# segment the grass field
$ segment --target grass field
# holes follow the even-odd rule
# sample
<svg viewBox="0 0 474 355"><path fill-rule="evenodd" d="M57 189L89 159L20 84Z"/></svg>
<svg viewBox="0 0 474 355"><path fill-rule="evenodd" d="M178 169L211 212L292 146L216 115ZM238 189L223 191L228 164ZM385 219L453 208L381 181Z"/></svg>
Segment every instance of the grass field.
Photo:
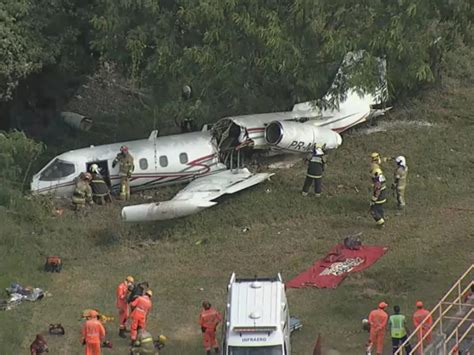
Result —
<svg viewBox="0 0 474 355"><path fill-rule="evenodd" d="M411 314L416 299L423 299L430 308L474 259L473 177L474 173L474 113L472 107L474 91L471 81L449 79L439 88L430 91L404 105L400 104L379 123L392 122L390 130L364 135L362 129L345 134L343 146L329 154L324 181L324 196L320 199L300 197L300 191L306 169L301 162L289 170L278 170L271 181L223 200L218 206L191 217L170 222L142 225L123 225L119 219L120 205L104 208L95 207L82 217L68 211L61 217L54 217L40 208L37 202L20 202L16 212L0 208L0 287L6 287L13 281L46 288L53 295L35 303L24 303L14 310L0 313L0 355L25 354L36 332L46 332L49 323L61 323L67 328L65 337L48 338L52 354L80 354L82 350L79 340L79 315L84 308L94 307L115 316L114 295L116 286L128 273L149 281L154 291L154 309L149 321L149 329L155 334L164 333L169 339L163 354L203 354L197 320L202 300L207 299L223 311L228 280L232 271L241 276L282 274L287 281L308 267L348 234L362 231L364 244L389 246L389 252L369 269L349 277L335 290L317 289L287 290L291 313L301 318L304 328L292 337L293 355L310 354L318 332L322 335L323 346L345 354L361 354L368 334L361 330L361 320L382 298L391 305L399 304L405 314ZM406 212L400 216L395 216L395 202L392 197L386 207L387 221L385 230L377 230L367 212L369 197L368 156L374 149L386 156L405 155L410 169ZM45 255L62 255L65 267L59 275L42 272ZM106 325L115 348L103 354L126 354L127 342L117 337L117 323ZM418 120L432 123L431 127L398 124L403 120ZM393 167L388 163L385 167L390 183ZM170 195L174 189L164 189L159 195ZM386 353L390 349L387 338Z"/></svg>

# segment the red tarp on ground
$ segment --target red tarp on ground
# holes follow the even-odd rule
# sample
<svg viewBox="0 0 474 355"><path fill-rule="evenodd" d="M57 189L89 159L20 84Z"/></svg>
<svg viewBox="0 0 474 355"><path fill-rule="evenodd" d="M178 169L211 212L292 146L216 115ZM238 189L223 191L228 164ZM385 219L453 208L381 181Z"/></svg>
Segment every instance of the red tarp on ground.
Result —
<svg viewBox="0 0 474 355"><path fill-rule="evenodd" d="M362 246L357 250L353 250L345 248L344 244L338 244L322 259L317 261L307 270L297 276L285 284L287 288L304 288L308 287L327 288L336 288L349 273L364 270L376 262L388 249L387 247L375 246Z"/></svg>

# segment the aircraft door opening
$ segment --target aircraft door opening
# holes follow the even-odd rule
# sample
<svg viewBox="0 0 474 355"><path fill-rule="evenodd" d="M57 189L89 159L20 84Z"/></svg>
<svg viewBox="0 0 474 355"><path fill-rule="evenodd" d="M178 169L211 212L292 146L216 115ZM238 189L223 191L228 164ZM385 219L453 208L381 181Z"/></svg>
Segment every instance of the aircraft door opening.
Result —
<svg viewBox="0 0 474 355"><path fill-rule="evenodd" d="M111 188L111 183L110 174L108 166L108 161L106 160L102 160L100 161L95 161L86 163L86 168L89 173L90 169L90 165L97 164L99 168L100 173L104 179L110 190Z"/></svg>

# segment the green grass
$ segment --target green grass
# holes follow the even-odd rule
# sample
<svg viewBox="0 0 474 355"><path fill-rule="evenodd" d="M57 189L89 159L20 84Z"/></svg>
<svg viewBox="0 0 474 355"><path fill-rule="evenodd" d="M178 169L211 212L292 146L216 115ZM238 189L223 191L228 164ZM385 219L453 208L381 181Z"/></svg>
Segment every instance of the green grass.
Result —
<svg viewBox="0 0 474 355"><path fill-rule="evenodd" d="M423 299L431 308L474 258L474 220L471 212L454 210L448 208L472 208L474 201L472 182L474 171L472 144L474 134L472 102L474 98L473 85L450 80L444 87L433 90L410 102L407 109L401 105L382 120L417 119L432 122L434 127L394 129L366 136L350 133L345 135L343 146L329 154L329 162L324 179L324 195L321 199L303 198L299 194L306 169L301 162L290 170L278 170L271 181L221 201L218 206L193 216L172 222L141 225L125 225L119 222L119 204L109 208L93 207L87 216L77 216L69 210L60 218L44 212L44 203L18 200L12 208L15 212L0 208L0 287L6 287L13 281L46 288L53 296L36 303L24 303L14 310L0 313L0 355L25 353L36 332L46 332L49 323L61 323L67 328L65 337L50 338L51 354L80 354L82 349L79 343L79 314L84 308L95 307L115 317L114 298L115 287L128 273L150 282L154 291L154 308L148 327L155 334L163 333L170 339L163 354L202 354L200 332L197 322L201 301L208 298L220 311L224 308L227 282L232 271L242 276L282 274L287 281L308 267L348 234L363 231L363 243L389 246L389 252L369 269L349 277L335 290L317 289L287 290L291 313L301 317L304 327L292 337L293 354L310 354L317 335L322 334L324 347L335 349L342 354L362 353L367 336L361 329L361 320L382 298L392 305L399 304L409 316L417 299ZM381 231L375 229L373 221L367 213L369 195L368 156L374 149L386 156L406 155L410 169L407 196L408 207L404 215L396 217L393 197L387 205L387 227ZM65 269L59 275L41 272L45 255L62 255ZM126 354L126 341L118 338L116 323L106 325L115 350L103 352ZM386 172L391 182L393 166L386 164ZM161 194L169 196L175 189L165 189ZM251 229L245 233L241 232L245 226Z"/></svg>

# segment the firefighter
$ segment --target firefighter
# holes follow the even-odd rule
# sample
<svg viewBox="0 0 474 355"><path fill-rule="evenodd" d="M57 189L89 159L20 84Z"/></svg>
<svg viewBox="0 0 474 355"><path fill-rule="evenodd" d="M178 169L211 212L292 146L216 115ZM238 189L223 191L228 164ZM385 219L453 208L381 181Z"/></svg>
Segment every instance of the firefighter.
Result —
<svg viewBox="0 0 474 355"><path fill-rule="evenodd" d="M203 335L203 344L206 351L207 355L211 355L211 348L214 348L216 354L220 353L219 352L219 346L216 339L216 329L218 325L222 320L221 314L215 309L211 305L208 301L204 301L202 304L203 309L202 309L200 314L199 321Z"/></svg>
<svg viewBox="0 0 474 355"><path fill-rule="evenodd" d="M374 152L370 154L371 162L370 171L372 171L377 168L380 168L381 170L381 166L382 160L379 153L378 152Z"/></svg>
<svg viewBox="0 0 474 355"><path fill-rule="evenodd" d="M386 201L386 181L381 169L380 168L376 168L371 171L373 186L373 193L371 198L370 207L370 212L376 223L377 227L384 227L385 220L384 219L384 210L383 206Z"/></svg>
<svg viewBox="0 0 474 355"><path fill-rule="evenodd" d="M401 345L407 340L407 334L409 331L406 325L406 317L400 313L400 308L397 304L394 308L394 314L389 317L389 326L391 334L392 342L392 349L393 355L398 350ZM405 345L405 350L408 355L412 349L409 343Z"/></svg>
<svg viewBox="0 0 474 355"><path fill-rule="evenodd" d="M368 345L367 354L371 354L372 348L375 343L377 355L382 355L383 351L384 335L388 318L388 314L385 312L385 308L389 305L383 301L378 304L378 309L370 311L368 319L370 327L369 343Z"/></svg>
<svg viewBox="0 0 474 355"><path fill-rule="evenodd" d="M92 192L92 196L94 203L102 205L106 202L112 202L109 189L104 179L100 173L100 170L97 164L92 164L90 168L92 179L90 184Z"/></svg>
<svg viewBox="0 0 474 355"><path fill-rule="evenodd" d="M90 183L92 179L92 174L85 172L87 173L81 173L76 183L75 189L72 198L72 202L75 210L78 210L82 208L87 204L93 204L92 195L92 190L90 186Z"/></svg>
<svg viewBox="0 0 474 355"><path fill-rule="evenodd" d="M429 310L425 309L422 301L416 301L416 310L413 315L413 324L415 329L426 319L426 320L423 324L420 329L417 333L418 338L418 342L421 342L426 333L427 335L424 341L424 345L430 343L432 335L430 329L433 323L432 317L430 314ZM421 350L423 347L421 345Z"/></svg>
<svg viewBox="0 0 474 355"><path fill-rule="evenodd" d="M322 146L314 144L311 152L306 159L308 162L308 166L306 178L303 187L302 195L307 196L312 183L314 180L315 190L315 196L320 198L321 192L321 185L323 172L325 168L326 160Z"/></svg>
<svg viewBox="0 0 474 355"><path fill-rule="evenodd" d="M82 344L86 346L85 351L85 355L101 355L101 345L104 340L105 336L105 329L101 322L98 319L98 312L94 310L90 310L87 316L87 320L84 322L82 329Z"/></svg>
<svg viewBox="0 0 474 355"><path fill-rule="evenodd" d="M126 338L125 331L126 333L126 323L128 319L129 315L129 309L127 301L127 298L129 290L129 286L134 284L134 278L131 276L127 276L124 281L119 284L116 290L116 307L119 313L119 337Z"/></svg>
<svg viewBox="0 0 474 355"><path fill-rule="evenodd" d="M140 329L138 333L138 337L132 346L130 350L130 355L141 355L150 354L157 355L159 354L158 349L162 348L166 341L166 336L160 335L159 339L156 347L152 335L148 331Z"/></svg>
<svg viewBox="0 0 474 355"><path fill-rule="evenodd" d="M36 355L43 354L49 352L49 349L47 343L44 338L41 334L37 334L35 339L31 345L30 344L30 349L31 355Z"/></svg>
<svg viewBox="0 0 474 355"><path fill-rule="evenodd" d="M397 205L399 209L403 209L406 205L405 200L405 191L407 179L408 169L406 162L405 156L397 156L395 160L397 167L394 173L394 182L391 188L395 191L397 199Z"/></svg>
<svg viewBox="0 0 474 355"><path fill-rule="evenodd" d="M112 169L119 163L120 188L120 199L125 200L129 200L130 196L130 191L129 180L134 169L134 160L132 156L129 152L128 146L122 146L120 149L120 153L117 155L112 164Z"/></svg>
<svg viewBox="0 0 474 355"><path fill-rule="evenodd" d="M152 303L151 298L153 294L152 290L148 289L143 296L138 296L130 305L132 310L131 315L132 322L131 327L131 333L130 333L132 345L137 340L138 332L139 328L145 331L146 327L147 318L150 312L152 307Z"/></svg>

